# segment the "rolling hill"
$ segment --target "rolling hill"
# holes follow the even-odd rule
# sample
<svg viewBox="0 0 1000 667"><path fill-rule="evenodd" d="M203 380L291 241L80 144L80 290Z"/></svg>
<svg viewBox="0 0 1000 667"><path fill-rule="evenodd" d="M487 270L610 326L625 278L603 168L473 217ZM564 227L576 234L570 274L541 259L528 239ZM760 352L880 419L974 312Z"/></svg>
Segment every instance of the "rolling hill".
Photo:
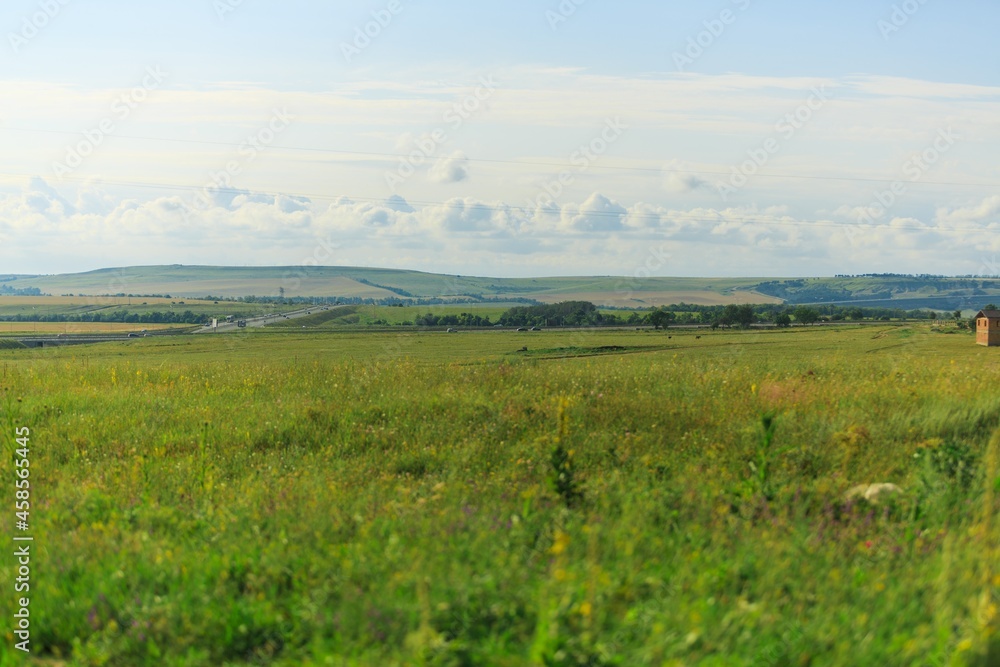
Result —
<svg viewBox="0 0 1000 667"><path fill-rule="evenodd" d="M705 278L673 277L635 278L608 276L501 278L436 274L417 271L360 267L242 267L168 265L110 268L81 273L53 275L9 275L0 277L0 286L16 290L36 288L49 295L99 296L104 295L162 295L174 298L268 296L306 297L334 297L378 300L511 301L528 299L548 303L570 300L586 300L602 306L641 308L681 303L705 305L743 303L830 304L949 310L981 308L987 301L1000 301L1000 279L988 278L882 275L805 278Z"/></svg>

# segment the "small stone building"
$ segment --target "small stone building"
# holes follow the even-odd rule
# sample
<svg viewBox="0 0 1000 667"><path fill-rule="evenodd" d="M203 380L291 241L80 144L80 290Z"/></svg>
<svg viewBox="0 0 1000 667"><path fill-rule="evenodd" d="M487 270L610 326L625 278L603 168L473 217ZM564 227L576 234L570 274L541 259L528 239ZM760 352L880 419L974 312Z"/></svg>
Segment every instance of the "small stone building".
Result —
<svg viewBox="0 0 1000 667"><path fill-rule="evenodd" d="M977 344L987 346L1000 346L1000 310L981 310L976 317L976 340Z"/></svg>

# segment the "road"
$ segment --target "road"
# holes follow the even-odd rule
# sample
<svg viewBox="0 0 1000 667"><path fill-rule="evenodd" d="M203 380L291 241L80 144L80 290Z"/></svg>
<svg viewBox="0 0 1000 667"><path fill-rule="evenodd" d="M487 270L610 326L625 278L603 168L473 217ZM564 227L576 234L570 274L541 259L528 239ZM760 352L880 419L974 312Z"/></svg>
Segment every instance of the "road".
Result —
<svg viewBox="0 0 1000 667"><path fill-rule="evenodd" d="M309 315L323 308L322 306L312 306L294 310L286 311L281 314L271 314L258 317L249 318L245 319L247 328L259 328L279 321L295 319ZM217 328L206 326L199 328L195 333L203 334L208 333L222 333L238 331L240 328L235 320L232 323L220 321Z"/></svg>

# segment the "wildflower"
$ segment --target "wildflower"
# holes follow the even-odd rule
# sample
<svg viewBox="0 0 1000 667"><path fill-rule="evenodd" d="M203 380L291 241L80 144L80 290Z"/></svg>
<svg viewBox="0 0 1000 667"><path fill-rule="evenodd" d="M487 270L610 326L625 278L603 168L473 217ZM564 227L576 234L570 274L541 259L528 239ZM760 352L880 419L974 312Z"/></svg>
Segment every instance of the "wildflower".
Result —
<svg viewBox="0 0 1000 667"><path fill-rule="evenodd" d="M549 551L554 555L559 555L565 552L570 542L570 536L565 532L557 529L553 545Z"/></svg>

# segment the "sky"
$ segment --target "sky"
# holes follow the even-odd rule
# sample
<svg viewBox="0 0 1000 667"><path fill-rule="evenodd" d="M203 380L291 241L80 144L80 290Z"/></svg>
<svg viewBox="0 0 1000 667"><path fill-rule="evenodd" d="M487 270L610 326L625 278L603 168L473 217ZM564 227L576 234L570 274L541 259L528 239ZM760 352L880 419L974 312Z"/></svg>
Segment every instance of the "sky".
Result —
<svg viewBox="0 0 1000 667"><path fill-rule="evenodd" d="M0 16L0 274L60 273L145 264L376 266L466 275L813 276L865 273L1000 274L1000 49L995 37L1000 5L988 0L845 0L835 3L747 0L691 2L625 0L270 2L262 0L177 0L171 3L138 3L115 0L7 0Z"/></svg>

